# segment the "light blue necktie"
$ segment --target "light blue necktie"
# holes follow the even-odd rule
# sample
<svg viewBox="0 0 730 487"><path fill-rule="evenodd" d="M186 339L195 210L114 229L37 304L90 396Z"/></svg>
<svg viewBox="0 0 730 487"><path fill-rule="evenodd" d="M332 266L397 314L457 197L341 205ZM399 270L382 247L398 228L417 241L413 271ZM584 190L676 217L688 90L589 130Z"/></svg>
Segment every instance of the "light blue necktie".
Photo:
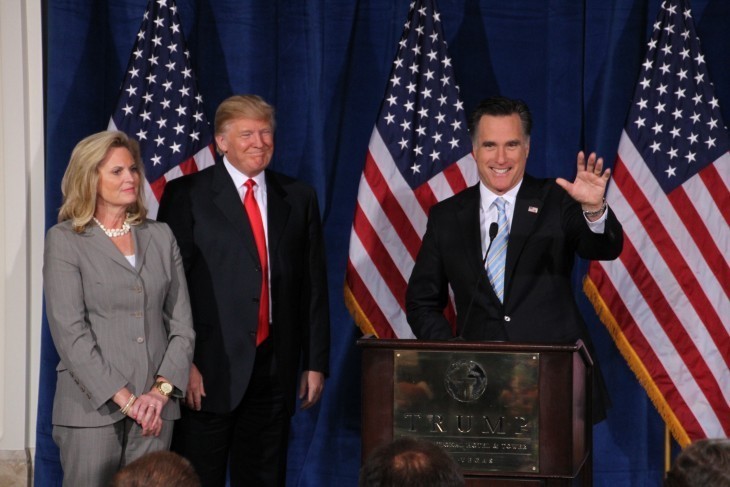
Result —
<svg viewBox="0 0 730 487"><path fill-rule="evenodd" d="M503 302L504 286L504 276L507 248L509 229L506 214L506 202L503 198L499 197L492 203L497 207L498 213L498 218L497 222L499 229L494 241L489 252L487 264L487 272L489 280L496 294L501 302Z"/></svg>

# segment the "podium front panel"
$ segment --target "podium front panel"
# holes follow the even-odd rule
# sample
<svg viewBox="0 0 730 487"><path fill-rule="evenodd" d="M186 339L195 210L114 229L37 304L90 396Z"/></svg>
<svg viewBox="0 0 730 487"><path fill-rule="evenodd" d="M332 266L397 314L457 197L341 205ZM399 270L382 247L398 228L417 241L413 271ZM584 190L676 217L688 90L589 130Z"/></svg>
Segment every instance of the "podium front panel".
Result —
<svg viewBox="0 0 730 487"><path fill-rule="evenodd" d="M539 379L540 353L493 352L481 351L433 351L396 349L392 351L394 367L393 394L393 438L409 436L428 440L444 448L465 470L482 471L539 472Z"/></svg>
<svg viewBox="0 0 730 487"><path fill-rule="evenodd" d="M536 481L541 485L590 485L590 381L590 356L580 340L574 344L533 344L525 343L360 339L357 344L363 349L362 400L362 461L378 446L386 444L399 436L420 436L443 445L461 448L465 453L451 449L461 464L469 485L480 479L488 485L532 485ZM513 444L518 454L528 449L530 459L497 469L476 466L493 458L491 466L498 458L466 453L487 445L505 459ZM454 396L462 399L475 397L482 387L482 376L486 376L486 385L479 399L488 405L482 410L470 411L451 406ZM503 368L514 375L510 380L494 372L498 367L492 362L481 363L482 357L501 357L500 353L522 358L512 361L502 358ZM475 431L478 427L485 432L485 436L449 445L446 437L456 431L459 439L465 439L462 431ZM428 353L442 354L444 362L457 364L450 373L429 357ZM537 392L526 386L533 378L537 381ZM537 411L534 418L525 411ZM502 407L505 412L489 408ZM517 439L508 446L508 439ZM481 364L479 369L470 362Z"/></svg>

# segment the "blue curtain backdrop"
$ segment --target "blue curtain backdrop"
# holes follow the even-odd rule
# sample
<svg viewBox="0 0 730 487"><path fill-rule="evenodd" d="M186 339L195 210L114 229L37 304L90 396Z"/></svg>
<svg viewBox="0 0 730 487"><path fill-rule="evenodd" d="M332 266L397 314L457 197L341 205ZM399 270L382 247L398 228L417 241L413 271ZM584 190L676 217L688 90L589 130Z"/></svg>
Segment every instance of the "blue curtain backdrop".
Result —
<svg viewBox="0 0 730 487"><path fill-rule="evenodd" d="M306 486L355 485L360 461L360 354L354 343L360 335L343 304L342 291L351 222L367 146L409 5L407 0L178 0L177 4L209 121L218 103L233 93L258 93L277 107L276 153L271 167L313 183L319 194L327 244L332 323L332 372L320 407L294 417L289 464L289 484ZM612 164L637 79L645 46L661 0L438 0L443 27L466 109L471 110L479 99L497 93L525 99L532 109L535 122L527 171L537 177L574 176L575 153L580 149L596 150ZM53 225L60 201L60 181L72 149L82 137L106 128L147 0L44 0L47 103L46 120L46 224ZM575 294L585 312L614 404L607 420L594 429L595 485L660 485L663 466L663 423L579 290ZM730 119L730 72L726 51L730 43L730 3L725 0L694 0L692 11L726 120ZM61 485L56 449L49 435L57 356L44 323L37 445L36 486ZM583 273L576 273L577 288Z"/></svg>

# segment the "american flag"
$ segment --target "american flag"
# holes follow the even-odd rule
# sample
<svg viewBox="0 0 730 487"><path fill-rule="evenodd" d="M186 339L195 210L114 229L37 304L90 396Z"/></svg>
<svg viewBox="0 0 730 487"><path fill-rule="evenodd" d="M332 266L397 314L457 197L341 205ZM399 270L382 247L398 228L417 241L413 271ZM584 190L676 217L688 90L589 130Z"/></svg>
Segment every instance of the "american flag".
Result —
<svg viewBox="0 0 730 487"><path fill-rule="evenodd" d="M475 163L472 157L466 117L441 26L440 15L433 0L418 0L411 4L378 117L370 141L360 185L351 235L345 287L345 301L353 317L364 333L371 333L382 338L414 338L405 316L405 291L426 226L428 211L433 204L460 191L477 180Z"/></svg>
<svg viewBox="0 0 730 487"><path fill-rule="evenodd" d="M663 2L650 41L618 151L613 183L606 198L625 228L624 251L616 262L593 262L583 286L620 349L679 443L683 445L705 437L726 437L730 431L730 275L728 261L730 254L730 166L728 137L693 22L688 1L676 0Z"/></svg>
<svg viewBox="0 0 730 487"><path fill-rule="evenodd" d="M198 92L177 9L173 0L149 0L121 88L116 108L109 124L109 130L120 130L139 141L146 174L145 195L150 217L155 218L166 181L196 171L213 164L212 132L204 113L202 96Z"/></svg>

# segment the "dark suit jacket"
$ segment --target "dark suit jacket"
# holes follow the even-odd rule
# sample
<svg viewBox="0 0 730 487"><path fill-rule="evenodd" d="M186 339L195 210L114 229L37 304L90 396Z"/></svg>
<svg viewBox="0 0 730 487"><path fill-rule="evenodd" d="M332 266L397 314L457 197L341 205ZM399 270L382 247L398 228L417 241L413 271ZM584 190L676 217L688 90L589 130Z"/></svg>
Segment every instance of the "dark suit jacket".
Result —
<svg viewBox="0 0 730 487"><path fill-rule="evenodd" d="M261 281L261 268L252 231L237 189L221 161L217 161L215 165L198 173L168 182L162 199L158 218L169 224L178 241L188 281L196 336L194 362L203 376L206 395L202 401L202 410L219 413L230 412L239 404L249 383L256 351L255 342ZM316 193L308 185L266 169L269 260L271 285L272 323L270 332L279 379L287 395L287 408L293 414L298 368L328 373L329 349L329 321L324 248Z"/></svg>
<svg viewBox="0 0 730 487"><path fill-rule="evenodd" d="M552 180L539 180L526 175L517 196L509 238L505 274L504 303L500 303L489 282L484 268L479 224L480 196L478 184L432 207L426 233L409 282L406 299L407 319L415 334L420 339L450 339L453 335L443 312L448 300L448 284L453 288L457 313L457 334L468 340L495 340L524 342L571 343L580 338L591 348L589 336L574 299L571 284L571 274L576 254L584 259L605 260L615 259L621 253L623 242L622 227L613 213L609 210L604 234L592 233L585 220L579 204ZM467 323L465 317L472 298L473 302Z"/></svg>

